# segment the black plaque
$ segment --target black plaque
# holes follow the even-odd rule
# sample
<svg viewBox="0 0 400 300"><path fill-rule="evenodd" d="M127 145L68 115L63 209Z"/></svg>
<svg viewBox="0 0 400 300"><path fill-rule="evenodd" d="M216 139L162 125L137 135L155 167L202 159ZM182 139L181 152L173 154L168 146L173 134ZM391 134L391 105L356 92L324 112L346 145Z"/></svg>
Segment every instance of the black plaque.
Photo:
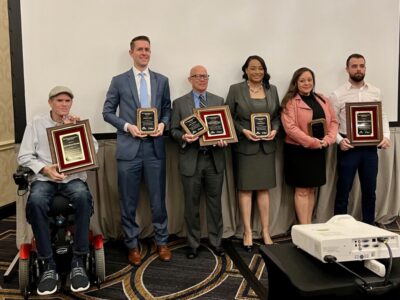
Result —
<svg viewBox="0 0 400 300"><path fill-rule="evenodd" d="M156 133L158 125L158 120L157 109L155 108L141 108L137 110L137 126L139 130L143 133L147 134L151 134Z"/></svg>
<svg viewBox="0 0 400 300"><path fill-rule="evenodd" d="M254 134L258 137L266 137L270 134L271 130L271 126L270 117L269 113L255 113L251 115L251 129Z"/></svg>
<svg viewBox="0 0 400 300"><path fill-rule="evenodd" d="M323 139L325 136L327 132L326 120L324 118L320 118L318 119L313 120L308 124L309 134L309 135L318 139Z"/></svg>
<svg viewBox="0 0 400 300"><path fill-rule="evenodd" d="M190 134L194 136L199 136L206 132L208 129L204 122L195 114L193 114L181 121L180 123L182 127L186 132L186 133Z"/></svg>

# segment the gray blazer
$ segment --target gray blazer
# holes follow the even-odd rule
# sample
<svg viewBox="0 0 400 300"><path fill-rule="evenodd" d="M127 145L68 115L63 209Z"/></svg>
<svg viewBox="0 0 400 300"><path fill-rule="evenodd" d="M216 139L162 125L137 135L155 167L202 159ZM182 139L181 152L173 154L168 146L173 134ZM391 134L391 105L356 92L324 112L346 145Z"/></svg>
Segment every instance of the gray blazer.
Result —
<svg viewBox="0 0 400 300"><path fill-rule="evenodd" d="M231 85L226 99L226 103L229 107L232 115L239 142L233 145L233 150L240 153L247 154L255 154L259 149L260 142L265 153L270 153L275 151L276 147L276 138L272 141L264 141L256 142L248 140L242 132L243 129L251 130L251 119L252 107L250 103L250 94L247 82L243 82ZM277 90L274 85L270 85L270 89L265 89L267 100L266 112L270 113L271 121L271 128L278 131L281 125L279 114L280 105Z"/></svg>
<svg viewBox="0 0 400 300"><path fill-rule="evenodd" d="M185 133L180 124L180 121L192 114L195 107L195 105L192 92L191 92L173 101L173 105L171 123L171 134L173 139L180 145L179 152L179 168L182 175L189 176L193 176L196 170L199 144L198 142L191 143L187 143L182 140L183 133ZM218 173L223 172L225 168L225 153L223 148L217 147L212 147L211 149L215 168ZM224 99L207 91L206 95L208 106L219 106L224 104Z"/></svg>
<svg viewBox="0 0 400 300"><path fill-rule="evenodd" d="M136 111L140 107L140 103L133 71L131 68L126 72L116 76L112 80L106 98L103 109L103 116L104 120L114 126L117 130L117 143L116 158L120 160L131 160L135 158L141 142L140 138L133 137L129 132L125 132L123 128L126 122L136 125L137 121ZM171 105L169 85L167 77L155 72L149 71L151 84L151 107L157 108L158 114L158 121L164 123L166 131L169 128ZM158 158L165 158L165 149L163 136L152 138L154 143L156 154ZM118 116L115 112L119 109Z"/></svg>

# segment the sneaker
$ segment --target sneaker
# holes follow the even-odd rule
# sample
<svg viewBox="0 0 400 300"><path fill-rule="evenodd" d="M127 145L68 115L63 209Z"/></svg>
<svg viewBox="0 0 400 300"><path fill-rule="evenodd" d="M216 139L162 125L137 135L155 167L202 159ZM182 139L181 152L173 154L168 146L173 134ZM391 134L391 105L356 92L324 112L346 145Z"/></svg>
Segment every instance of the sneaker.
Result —
<svg viewBox="0 0 400 300"><path fill-rule="evenodd" d="M80 292L85 291L90 287L90 283L87 275L85 269L84 269L82 264L76 263L74 267L73 266L70 274L71 288L72 292Z"/></svg>
<svg viewBox="0 0 400 300"><path fill-rule="evenodd" d="M37 294L40 295L48 295L52 294L56 292L58 287L58 280L59 278L57 273L55 269L55 264L54 266L50 265L45 266L45 270L42 274L41 278L37 287Z"/></svg>

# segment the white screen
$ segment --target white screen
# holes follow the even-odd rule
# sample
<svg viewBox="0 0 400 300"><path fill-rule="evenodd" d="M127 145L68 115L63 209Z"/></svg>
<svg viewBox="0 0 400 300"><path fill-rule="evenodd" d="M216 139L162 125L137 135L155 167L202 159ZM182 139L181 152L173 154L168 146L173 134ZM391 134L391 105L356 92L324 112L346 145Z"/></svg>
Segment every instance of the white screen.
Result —
<svg viewBox="0 0 400 300"><path fill-rule="evenodd" d="M279 96L283 97L295 69L306 66L314 70L316 75L316 91L327 95L346 81L345 62L348 56L355 52L363 54L366 59L367 71L366 80L382 89L384 107L390 121L397 121L399 46L399 0L205 0L199 1L177 0L160 1L112 0L21 0L22 39L23 49L26 110L28 120L47 109L47 94L54 85L67 85L75 92L75 98L72 112L83 119L90 118L93 133L107 133L116 131L113 127L104 122L101 113L106 94L112 77L129 69L133 65L128 53L130 40L137 35L147 35L151 38L152 55L149 68L170 78L171 100L187 93L191 88L187 80L188 71L193 65L200 64L207 66L210 76L209 91L225 97L231 84L242 81L241 66L249 55L257 54L265 59L272 83L278 87Z"/></svg>

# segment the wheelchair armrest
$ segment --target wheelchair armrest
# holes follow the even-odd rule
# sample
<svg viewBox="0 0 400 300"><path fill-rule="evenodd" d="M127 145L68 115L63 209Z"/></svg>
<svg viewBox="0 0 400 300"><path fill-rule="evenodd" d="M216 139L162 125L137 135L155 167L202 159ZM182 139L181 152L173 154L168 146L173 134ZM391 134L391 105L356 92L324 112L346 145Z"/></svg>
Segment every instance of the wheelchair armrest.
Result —
<svg viewBox="0 0 400 300"><path fill-rule="evenodd" d="M29 176L34 173L33 172L30 168L21 166L18 166L17 170L16 171L13 175L13 178L15 183L18 187L18 191L24 190L28 190L27 189L29 185Z"/></svg>

